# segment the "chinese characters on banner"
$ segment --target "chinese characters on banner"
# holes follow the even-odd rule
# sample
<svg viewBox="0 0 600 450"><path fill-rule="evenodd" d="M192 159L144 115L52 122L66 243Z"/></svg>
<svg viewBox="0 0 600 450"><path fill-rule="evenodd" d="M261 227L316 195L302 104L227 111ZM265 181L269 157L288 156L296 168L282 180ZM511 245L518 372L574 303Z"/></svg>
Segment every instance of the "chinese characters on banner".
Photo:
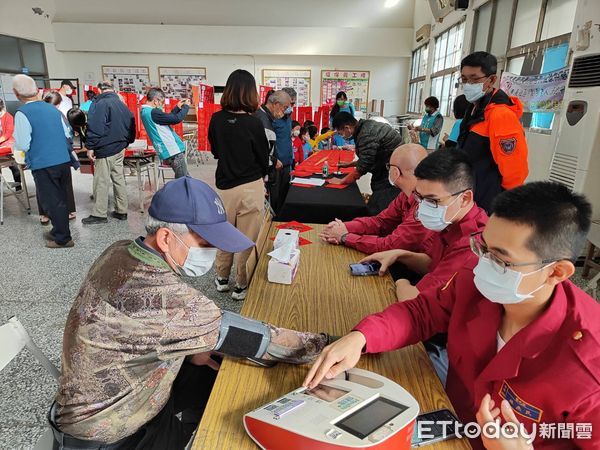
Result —
<svg viewBox="0 0 600 450"><path fill-rule="evenodd" d="M297 93L297 101L296 106L309 106L311 103L310 97L311 93L311 70L291 70L269 69L263 69L263 85L268 86L276 90L280 90L284 87L291 87L295 89Z"/></svg>
<svg viewBox="0 0 600 450"><path fill-rule="evenodd" d="M104 80L109 80L113 82L116 91L130 93L145 94L145 88L151 85L149 73L149 67L139 67L133 66L129 67L121 66L102 66L102 75Z"/></svg>
<svg viewBox="0 0 600 450"><path fill-rule="evenodd" d="M326 70L321 70L321 102L332 106L335 102L336 94L341 91L345 92L350 102L354 104L356 109L366 113L368 104L368 96L370 71Z"/></svg>
<svg viewBox="0 0 600 450"><path fill-rule="evenodd" d="M182 68L158 67L160 86L165 93L167 97L179 99L192 99L192 85L197 85L206 80L206 68Z"/></svg>
<svg viewBox="0 0 600 450"><path fill-rule="evenodd" d="M555 71L537 75L525 76L516 75L505 71L501 77L500 88L510 95L518 97L521 101L526 112L558 112L562 103L569 74L569 68L567 67Z"/></svg>
<svg viewBox="0 0 600 450"><path fill-rule="evenodd" d="M270 86L260 85L259 88L259 95L260 103L261 105L265 103L268 92L272 91L274 89Z"/></svg>

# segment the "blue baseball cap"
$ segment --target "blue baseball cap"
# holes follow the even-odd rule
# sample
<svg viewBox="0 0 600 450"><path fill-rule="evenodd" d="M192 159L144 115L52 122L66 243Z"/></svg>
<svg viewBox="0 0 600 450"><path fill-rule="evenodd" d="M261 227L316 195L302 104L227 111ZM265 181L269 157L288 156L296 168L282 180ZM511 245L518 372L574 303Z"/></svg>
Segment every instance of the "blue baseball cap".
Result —
<svg viewBox="0 0 600 450"><path fill-rule="evenodd" d="M254 246L254 243L227 221L226 213L222 201L218 195L212 188L202 181L186 176L171 181L154 194L148 213L156 219L164 222L185 224L191 230L215 247L226 252L233 253L240 252Z"/></svg>

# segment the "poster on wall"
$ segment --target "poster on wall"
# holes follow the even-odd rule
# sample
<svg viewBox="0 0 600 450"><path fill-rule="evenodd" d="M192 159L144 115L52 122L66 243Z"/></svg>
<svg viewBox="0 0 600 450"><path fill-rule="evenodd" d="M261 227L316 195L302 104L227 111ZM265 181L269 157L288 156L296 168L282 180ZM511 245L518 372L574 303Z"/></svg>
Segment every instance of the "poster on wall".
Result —
<svg viewBox="0 0 600 450"><path fill-rule="evenodd" d="M505 72L501 75L500 88L510 95L518 97L523 104L525 112L559 112L562 103L569 74L569 66L561 69L550 72L537 75L523 76Z"/></svg>
<svg viewBox="0 0 600 450"><path fill-rule="evenodd" d="M366 113L368 104L369 83L370 71L330 70L321 70L321 103L332 106L335 102L336 94L341 91L345 92L349 100L354 104L356 109Z"/></svg>
<svg viewBox="0 0 600 450"><path fill-rule="evenodd" d="M270 87L276 90L280 90L284 87L291 87L295 89L297 93L297 101L296 106L308 106L312 103L310 99L311 93L311 70L269 69L263 69L262 74L263 81L262 84Z"/></svg>
<svg viewBox="0 0 600 450"><path fill-rule="evenodd" d="M206 68L196 67L198 68L170 67L159 67L158 70L160 87L165 93L167 97L179 99L184 98L192 99L192 85L199 85L206 81Z"/></svg>
<svg viewBox="0 0 600 450"><path fill-rule="evenodd" d="M123 92L132 92L140 94L144 94L145 88L146 87L151 85L149 71L150 73L149 67L145 66L102 66L102 73L103 79L112 81L116 90Z"/></svg>

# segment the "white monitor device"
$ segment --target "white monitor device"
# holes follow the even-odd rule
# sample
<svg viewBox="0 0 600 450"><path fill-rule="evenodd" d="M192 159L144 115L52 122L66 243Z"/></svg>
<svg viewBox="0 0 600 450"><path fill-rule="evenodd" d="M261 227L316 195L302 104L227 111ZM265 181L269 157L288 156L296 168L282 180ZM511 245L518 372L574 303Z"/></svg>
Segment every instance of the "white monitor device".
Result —
<svg viewBox="0 0 600 450"><path fill-rule="evenodd" d="M351 369L334 379L322 381L320 385L313 389L299 388L244 415L244 425L248 434L262 449L277 450L331 450L364 448L382 450L409 450L414 424L419 411L418 403L407 391L393 381L369 371L358 369Z"/></svg>

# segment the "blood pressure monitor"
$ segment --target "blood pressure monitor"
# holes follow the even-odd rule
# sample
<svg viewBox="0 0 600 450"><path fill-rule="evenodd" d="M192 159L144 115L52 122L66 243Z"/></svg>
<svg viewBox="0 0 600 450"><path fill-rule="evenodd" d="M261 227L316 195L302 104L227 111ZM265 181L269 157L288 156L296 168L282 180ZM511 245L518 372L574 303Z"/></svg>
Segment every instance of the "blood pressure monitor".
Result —
<svg viewBox="0 0 600 450"><path fill-rule="evenodd" d="M385 449L406 450L410 448L415 420L419 412L418 403L407 391L393 381L369 371L358 369L352 369L335 379L324 381L312 390L304 388L297 389L245 415L243 420L246 431L261 448L271 450L328 450L364 448L381 450Z"/></svg>

